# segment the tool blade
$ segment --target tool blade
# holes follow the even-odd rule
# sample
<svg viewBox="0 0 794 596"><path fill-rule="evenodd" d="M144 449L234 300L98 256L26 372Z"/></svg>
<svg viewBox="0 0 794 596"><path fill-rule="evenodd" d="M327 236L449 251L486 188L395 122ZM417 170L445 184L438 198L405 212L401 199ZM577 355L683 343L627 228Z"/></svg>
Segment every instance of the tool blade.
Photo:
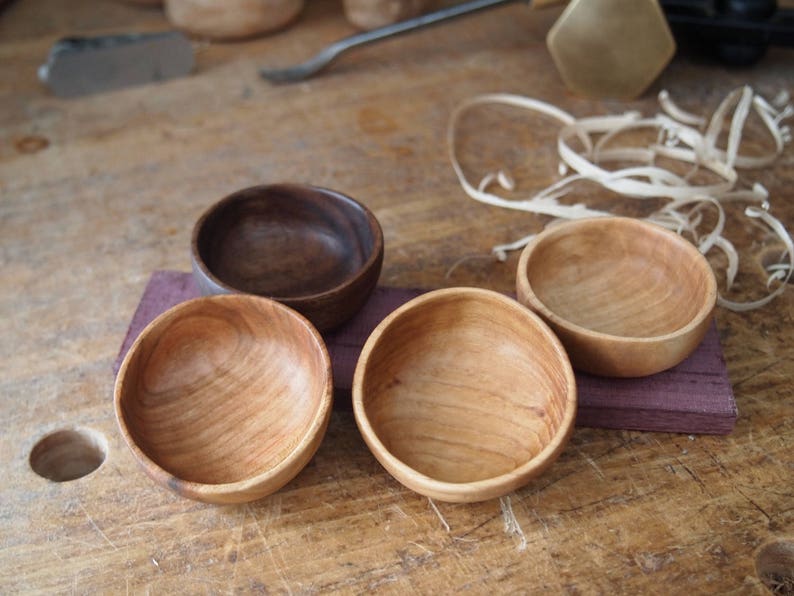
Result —
<svg viewBox="0 0 794 596"><path fill-rule="evenodd" d="M194 53L190 42L182 33L174 32L116 35L85 38L68 38L58 41L52 48L45 64L39 68L39 78L58 97L75 97L176 78L189 74L194 66Z"/></svg>

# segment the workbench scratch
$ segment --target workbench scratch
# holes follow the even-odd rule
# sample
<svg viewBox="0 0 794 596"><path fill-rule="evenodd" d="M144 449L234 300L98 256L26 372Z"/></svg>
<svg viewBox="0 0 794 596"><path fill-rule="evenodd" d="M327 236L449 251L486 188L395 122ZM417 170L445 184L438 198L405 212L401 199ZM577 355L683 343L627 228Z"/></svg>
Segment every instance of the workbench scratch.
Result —
<svg viewBox="0 0 794 596"><path fill-rule="evenodd" d="M698 484L699 488L702 493L712 497L703 481L690 467L685 464L677 457L673 458L685 472Z"/></svg>
<svg viewBox="0 0 794 596"><path fill-rule="evenodd" d="M758 511L766 518L767 522L771 522L772 520L771 516L753 499L746 494L738 486L734 485L733 489L737 492L747 501Z"/></svg>
<svg viewBox="0 0 794 596"><path fill-rule="evenodd" d="M428 498L429 505L440 521L446 532L449 533L452 529L432 499Z"/></svg>
<svg viewBox="0 0 794 596"><path fill-rule="evenodd" d="M376 214L386 241L380 286L429 289L468 285L508 293L515 291L518 254L499 264L491 257L460 259L548 225L550 218L489 207L467 199L449 162L445 136L450 116L463 101L498 90L537 97L573 115L651 113L659 107L653 91L630 102L579 97L566 91L543 42L563 7L530 12L519 3L439 28L433 35L400 37L302 85L263 85L256 72L263 59L287 63L320 38L337 40L350 32L337 0L307 1L304 14L283 34L206 46L193 76L69 101L54 97L31 75L56 38L119 31L152 31L170 28L165 13L123 2L28 0L11 4L0 20L0 414L0 462L8 477L0 491L0 593L69 594L327 594L522 594L762 593L766 589L755 559L762 543L789 538L794 530L792 380L794 376L794 286L763 309L740 314L717 307L714 317L740 416L728 437L576 427L555 464L506 499L464 504L427 501L392 478L371 454L345 401L338 399L321 445L305 469L275 494L248 505L210 506L161 490L143 475L116 429L113 364L147 281L156 270L188 271L192 226L209 205L234 191L259 184L293 181L332 188L360 201ZM556 142L561 129L546 118L499 107L474 111L460 122L460 164L474 176L504 165L520 189L544 187L559 180ZM793 48L770 48L759 63L735 73L682 51L660 76L659 86L685 99L689 112L709 114L725 93L745 83L761 91L794 86ZM47 433L80 426L107 438L106 463L77 481L58 483L40 477L30 465L31 450ZM752 300L768 262L778 258L776 240L741 216L743 203L727 208L725 225L744 264L730 293L738 300ZM777 161L762 172L736 170L738 189L761 176L780 221L794 222L794 145L787 145ZM654 203L624 201L583 182L568 199L641 218ZM748 154L762 154L769 140L756 117L748 118ZM389 115L389 131L366 129L373 111ZM37 136L35 153L16 141ZM713 251L706 257L722 270L723 255ZM629 141L646 139L648 131L631 129ZM259 446L251 444L239 457L254 457ZM723 146L730 131L716 131ZM704 211L704 225L718 223Z"/></svg>
<svg viewBox="0 0 794 596"><path fill-rule="evenodd" d="M77 502L90 524L101 536L114 550L118 551L118 548L99 527L95 522L83 505L81 501L78 500Z"/></svg>
<svg viewBox="0 0 794 596"><path fill-rule="evenodd" d="M536 509L532 507L531 511L533 515L541 525L544 533L547 537L549 534L549 528L547 522L538 514Z"/></svg>
<svg viewBox="0 0 794 596"><path fill-rule="evenodd" d="M251 510L244 509L241 511L239 524L232 552L227 555L227 561L232 561L232 573L229 584L230 589L233 591L236 585L239 565L240 551L246 519L246 514ZM255 519L253 523L257 523Z"/></svg>
<svg viewBox="0 0 794 596"><path fill-rule="evenodd" d="M790 359L780 358L781 359L776 359L757 369L748 374L744 377L734 382L733 387L734 392L740 389L749 381L773 369L784 362L790 362Z"/></svg>
<svg viewBox="0 0 794 596"><path fill-rule="evenodd" d="M574 446L576 450L580 455L588 464L592 466L601 480L605 480L606 478L600 468L595 461L595 460L586 454L577 446Z"/></svg>
<svg viewBox="0 0 794 596"><path fill-rule="evenodd" d="M255 527L265 549L276 573L281 581L288 594L292 596L293 593L288 581L280 566L276 560L272 550L284 543L281 543L271 546L268 541L263 532L259 521L250 504L245 504L245 508L254 520ZM279 515L281 510L281 500L279 497L277 501Z"/></svg>

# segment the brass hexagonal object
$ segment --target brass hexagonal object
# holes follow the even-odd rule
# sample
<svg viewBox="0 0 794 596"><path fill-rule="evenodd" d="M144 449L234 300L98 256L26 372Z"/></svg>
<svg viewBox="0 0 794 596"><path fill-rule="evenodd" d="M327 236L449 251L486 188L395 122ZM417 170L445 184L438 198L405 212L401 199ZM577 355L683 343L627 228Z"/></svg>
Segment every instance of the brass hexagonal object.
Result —
<svg viewBox="0 0 794 596"><path fill-rule="evenodd" d="M547 36L547 45L559 72L567 87L577 93L591 97L629 99L639 96L649 87L673 57L676 48L673 36L657 0L573 0L565 9Z"/></svg>

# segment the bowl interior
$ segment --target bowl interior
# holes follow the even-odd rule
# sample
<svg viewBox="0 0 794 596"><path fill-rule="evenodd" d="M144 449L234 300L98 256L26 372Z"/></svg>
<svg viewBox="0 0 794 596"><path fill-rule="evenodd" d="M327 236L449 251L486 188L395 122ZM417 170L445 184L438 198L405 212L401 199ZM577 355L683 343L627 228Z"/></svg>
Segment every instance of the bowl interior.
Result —
<svg viewBox="0 0 794 596"><path fill-rule="evenodd" d="M194 250L210 274L227 286L237 291L281 298L294 298L319 294L335 288L354 278L372 257L376 247L375 222L370 213L354 200L332 191L299 185L273 185L243 190L218 203L197 223Z"/></svg>
<svg viewBox="0 0 794 596"><path fill-rule="evenodd" d="M534 294L546 308L559 318L585 329L615 336L638 338L658 337L676 332L691 323L703 310L713 292L713 274L704 258L685 240L654 225L621 218L583 221L552 228L537 241L526 264L526 275Z"/></svg>
<svg viewBox="0 0 794 596"><path fill-rule="evenodd" d="M454 484L489 479L515 470L539 454L561 428L571 401L570 370L566 357L549 330L520 305L501 296L478 293L443 293L402 312L385 328L367 357L362 385L363 407L367 420L384 448L408 467L434 479Z"/></svg>
<svg viewBox="0 0 794 596"><path fill-rule="evenodd" d="M259 297L238 295L196 299L172 310L144 331L128 360L117 395L120 407L120 420L133 442L150 461L179 479L206 484L225 484L252 478L282 463L311 430L330 393L330 377L326 354L315 331L286 307Z"/></svg>

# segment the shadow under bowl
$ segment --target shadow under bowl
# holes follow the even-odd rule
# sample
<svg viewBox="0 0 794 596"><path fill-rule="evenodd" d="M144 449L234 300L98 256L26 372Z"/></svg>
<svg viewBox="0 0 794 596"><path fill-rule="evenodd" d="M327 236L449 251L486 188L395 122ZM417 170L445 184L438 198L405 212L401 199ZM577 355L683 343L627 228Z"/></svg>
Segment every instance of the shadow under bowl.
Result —
<svg viewBox="0 0 794 596"><path fill-rule="evenodd" d="M678 235L653 224L629 218L609 217L573 221L548 228L533 239L525 248L519 260L516 283L518 300L539 314L561 339L575 368L592 374L616 377L639 377L658 373L680 363L698 347L709 327L717 295L716 280L707 260L694 246Z"/></svg>
<svg viewBox="0 0 794 596"><path fill-rule="evenodd" d="M408 488L429 497L452 502L474 502L505 496L545 470L559 456L572 431L576 410L576 388L572 369L561 344L540 318L514 300L492 291L470 288L452 288L426 293L395 310L374 330L364 347L355 372L353 387L353 405L356 422L370 450L391 475Z"/></svg>
<svg viewBox="0 0 794 596"><path fill-rule="evenodd" d="M329 355L318 332L306 319L281 304L265 298L242 294L199 298L177 305L154 320L138 337L122 363L115 386L114 399L117 421L123 438L146 473L159 484L189 498L212 503L236 503L252 501L276 491L298 474L316 452L327 427L332 405L332 375Z"/></svg>
<svg viewBox="0 0 794 596"><path fill-rule="evenodd" d="M208 209L195 224L191 245L191 257L194 276L202 294L247 293L272 298L302 313L322 332L336 327L354 315L368 299L379 278L383 257L383 235L379 224L370 210L350 197L328 189L294 184L276 184L249 188L233 193Z"/></svg>

